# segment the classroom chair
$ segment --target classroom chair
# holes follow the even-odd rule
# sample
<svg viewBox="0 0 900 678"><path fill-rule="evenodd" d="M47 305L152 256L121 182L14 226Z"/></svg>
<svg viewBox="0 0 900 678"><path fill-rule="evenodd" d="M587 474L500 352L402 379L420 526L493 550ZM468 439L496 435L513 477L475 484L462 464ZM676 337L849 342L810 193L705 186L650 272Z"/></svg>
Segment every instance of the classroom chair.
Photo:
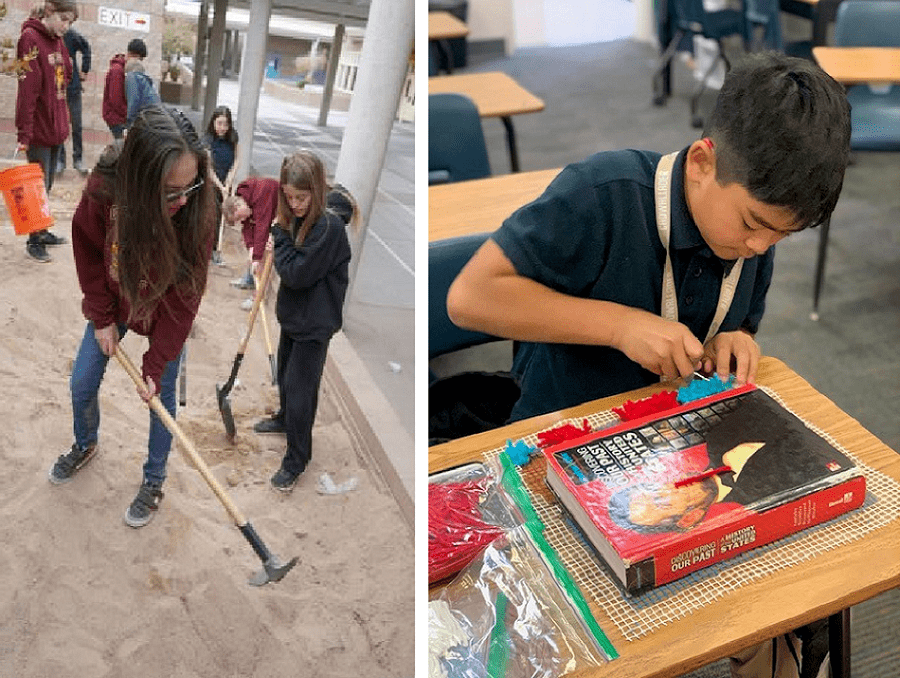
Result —
<svg viewBox="0 0 900 678"><path fill-rule="evenodd" d="M438 377L429 369L429 442L432 444L494 428L505 423L520 393L517 381L506 371L462 371ZM450 238L429 243L428 286L429 359L481 344L504 341L502 338L480 332L465 330L453 324L448 315L446 304L447 294L451 284L463 267L490 235L485 233Z"/></svg>
<svg viewBox="0 0 900 678"><path fill-rule="evenodd" d="M484 233L456 237L430 242L428 250L428 285L429 289L428 312L429 338L429 359L471 346L501 340L497 337L479 332L462 329L454 324L448 316L446 302L450 286L463 267L487 239L489 234Z"/></svg>
<svg viewBox="0 0 900 678"><path fill-rule="evenodd" d="M874 86L864 84L848 87L847 96L851 106L851 149L855 151L900 151L900 85ZM900 0L844 0L838 8L835 24L834 41L835 46L859 47L864 46L900 46ZM820 294L824 278L830 219L819 226L820 236L814 283L812 319L817 319Z"/></svg>
<svg viewBox="0 0 900 678"><path fill-rule="evenodd" d="M720 60L724 61L726 70L731 67L724 50L723 39L729 36L746 34L746 22L743 10L727 9L707 12L703 6L703 0L665 0L659 4L659 25L670 27L672 36L668 42L657 64L653 79L654 104L658 106L664 105L669 95L667 79L672 59L677 51L691 46L694 36L701 36L715 41L717 48L717 54L697 85L690 99L691 123L694 128L702 128L703 120L698 112L700 99L706 88L708 82Z"/></svg>
<svg viewBox="0 0 900 678"><path fill-rule="evenodd" d="M453 182L490 176L491 172L486 144L478 110L472 100L462 94L448 93L429 94L428 144L429 148L429 185Z"/></svg>

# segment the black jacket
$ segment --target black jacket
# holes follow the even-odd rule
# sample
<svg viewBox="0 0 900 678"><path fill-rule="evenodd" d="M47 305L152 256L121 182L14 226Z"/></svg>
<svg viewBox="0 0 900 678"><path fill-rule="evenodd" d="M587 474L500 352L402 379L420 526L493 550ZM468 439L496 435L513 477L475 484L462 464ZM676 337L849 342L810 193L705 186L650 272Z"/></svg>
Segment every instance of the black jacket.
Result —
<svg viewBox="0 0 900 678"><path fill-rule="evenodd" d="M81 92L81 74L90 72L91 66L91 51L90 46L86 39L71 27L63 36L63 40L72 61L72 67L73 69L71 81L67 84L67 94L70 95ZM80 67L75 57L79 51L81 54L81 60Z"/></svg>
<svg viewBox="0 0 900 678"><path fill-rule="evenodd" d="M313 226L301 245L295 245L290 232L274 225L271 229L274 245L274 265L281 279L276 302L276 315L282 330L295 340L327 340L341 327L343 304L349 281L349 264L351 253L346 227L352 216L352 206L345 196L336 190L328 194L326 211Z"/></svg>

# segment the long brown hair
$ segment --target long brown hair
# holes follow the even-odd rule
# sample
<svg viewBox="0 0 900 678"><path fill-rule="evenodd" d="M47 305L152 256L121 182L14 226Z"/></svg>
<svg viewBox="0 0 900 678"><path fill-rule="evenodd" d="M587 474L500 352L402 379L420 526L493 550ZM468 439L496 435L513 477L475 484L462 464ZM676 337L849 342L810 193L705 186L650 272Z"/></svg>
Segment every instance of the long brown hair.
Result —
<svg viewBox="0 0 900 678"><path fill-rule="evenodd" d="M286 200L283 190L279 187L278 219L283 228L288 226L296 244L301 244L312 227L325 211L328 188L324 166L320 158L311 151L303 150L283 158L280 174L280 186L287 184L299 190L307 190L311 192L311 199L309 208L302 220L294 216Z"/></svg>
<svg viewBox="0 0 900 678"><path fill-rule="evenodd" d="M204 292L208 263L207 250L215 229L215 208L211 183L207 182L192 194L176 214L170 217L164 191L166 178L177 161L188 152L197 160L197 178L208 177L208 156L191 123L180 110L157 105L145 108L138 114L113 162L109 163L107 177L112 180L113 212L118 241L118 267L120 291L130 306L132 320L149 317L170 287L175 286L185 299L198 298Z"/></svg>

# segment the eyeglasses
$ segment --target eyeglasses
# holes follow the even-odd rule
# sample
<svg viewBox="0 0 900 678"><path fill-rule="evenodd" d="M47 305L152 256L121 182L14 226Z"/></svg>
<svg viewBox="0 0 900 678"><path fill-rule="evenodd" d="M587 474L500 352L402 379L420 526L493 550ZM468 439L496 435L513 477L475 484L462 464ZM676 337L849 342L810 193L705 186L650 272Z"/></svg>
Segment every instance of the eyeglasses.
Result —
<svg viewBox="0 0 900 678"><path fill-rule="evenodd" d="M204 185L204 180L201 176L197 181L197 182L181 191L173 193L169 193L165 195L166 202L171 203L175 202L183 197L188 197L199 189Z"/></svg>

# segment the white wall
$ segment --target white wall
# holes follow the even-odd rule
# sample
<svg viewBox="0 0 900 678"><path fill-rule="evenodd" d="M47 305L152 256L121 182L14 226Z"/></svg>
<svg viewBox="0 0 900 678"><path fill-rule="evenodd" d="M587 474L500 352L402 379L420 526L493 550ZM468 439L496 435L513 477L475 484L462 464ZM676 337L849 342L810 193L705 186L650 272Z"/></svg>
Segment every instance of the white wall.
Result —
<svg viewBox="0 0 900 678"><path fill-rule="evenodd" d="M515 49L516 44L515 31L515 21L513 15L513 0L469 0L468 6L467 23L469 30L468 40L477 41L504 40L508 54Z"/></svg>
<svg viewBox="0 0 900 678"><path fill-rule="evenodd" d="M644 41L656 42L652 0L469 0L468 11L469 39L475 41L504 39L508 54L521 47L591 43L629 37Z"/></svg>

